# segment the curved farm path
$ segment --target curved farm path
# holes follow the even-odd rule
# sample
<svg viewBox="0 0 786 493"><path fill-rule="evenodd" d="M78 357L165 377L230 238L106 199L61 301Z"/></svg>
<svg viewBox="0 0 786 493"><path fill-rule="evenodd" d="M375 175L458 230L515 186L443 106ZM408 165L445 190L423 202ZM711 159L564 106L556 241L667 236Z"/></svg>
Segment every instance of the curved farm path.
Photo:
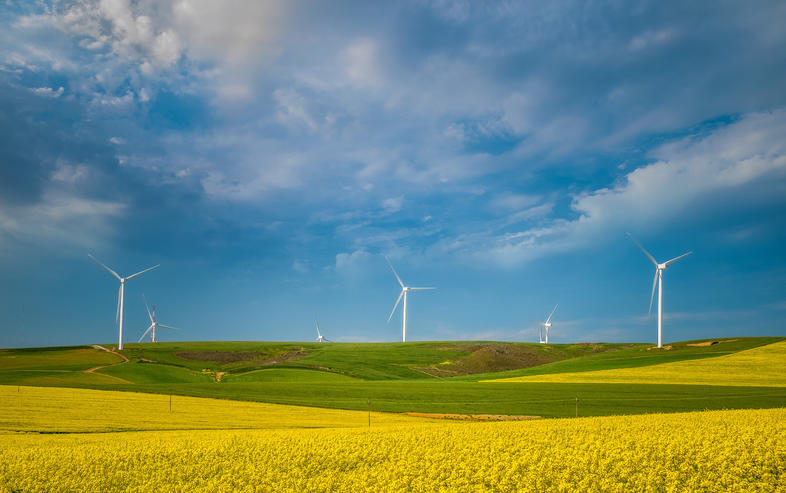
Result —
<svg viewBox="0 0 786 493"><path fill-rule="evenodd" d="M99 345L92 345L95 349L99 349L116 355L120 357L123 361L113 364L98 366L85 370L83 369L84 373L93 373L97 370L113 366L117 366L128 363L129 359L124 355L113 350L107 349L106 347ZM121 378L112 376L111 375L101 374L101 375L123 381L125 383L132 383Z"/></svg>

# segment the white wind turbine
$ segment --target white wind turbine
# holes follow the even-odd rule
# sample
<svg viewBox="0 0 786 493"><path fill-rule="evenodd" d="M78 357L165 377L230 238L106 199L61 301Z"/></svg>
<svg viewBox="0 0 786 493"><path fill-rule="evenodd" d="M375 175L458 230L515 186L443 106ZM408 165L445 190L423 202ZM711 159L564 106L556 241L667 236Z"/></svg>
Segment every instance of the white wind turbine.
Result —
<svg viewBox="0 0 786 493"><path fill-rule="evenodd" d="M662 273L668 266L676 261L693 253L694 252L690 251L663 263L658 263L652 255L644 249L642 245L629 233L626 233L631 239L643 252L651 261L655 265L656 269L653 281L649 311L650 315L654 298L656 283L658 286L658 293L659 297L658 308L658 348L662 348Z"/></svg>
<svg viewBox="0 0 786 493"><path fill-rule="evenodd" d="M99 261L89 253L88 255L91 259L104 268L120 281L120 285L118 295L118 302L116 314L116 322L119 322L119 339L118 350L123 350L123 331L124 297L124 287L126 282L160 266L160 264L156 265L124 278L119 275L113 270Z"/></svg>
<svg viewBox="0 0 786 493"><path fill-rule="evenodd" d="M392 310L388 319L388 324L392 317L403 295L402 328L402 342L406 342L407 306L407 294L409 291L426 290L432 290L437 288L431 287L413 287L405 286L404 284L396 272L387 256L385 258L399 283L402 289L400 294Z"/></svg>
<svg viewBox="0 0 786 493"><path fill-rule="evenodd" d="M160 327L173 330L180 330L180 329L166 325L158 323L156 319L156 308L153 304L152 313L149 307L145 298L144 300L148 315L151 321L151 324L139 339L139 343L151 331L151 342L156 343L156 329Z"/></svg>
<svg viewBox="0 0 786 493"><path fill-rule="evenodd" d="M554 308L550 314L547 318L545 322L536 322L543 327L539 331L539 342L542 344L548 344L549 338L549 330L552 325L551 320L552 317L557 308L558 304L556 304ZM543 334L545 331L545 341L543 335Z"/></svg>
<svg viewBox="0 0 786 493"><path fill-rule="evenodd" d="M315 317L315 323L318 337L317 338L317 342L333 342L326 338L321 334L320 329L318 322L318 321Z"/></svg>

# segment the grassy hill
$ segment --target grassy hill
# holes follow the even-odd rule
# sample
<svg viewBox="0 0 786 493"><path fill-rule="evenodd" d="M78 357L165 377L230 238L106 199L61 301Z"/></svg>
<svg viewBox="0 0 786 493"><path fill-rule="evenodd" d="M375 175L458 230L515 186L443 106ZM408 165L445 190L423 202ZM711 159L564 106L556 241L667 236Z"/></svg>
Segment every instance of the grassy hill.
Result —
<svg viewBox="0 0 786 493"><path fill-rule="evenodd" d="M663 363L647 366L576 372L550 373L493 380L500 382L560 382L583 383L650 383L656 381L684 384L705 385L766 386L786 387L786 340L709 359L705 358Z"/></svg>
<svg viewBox="0 0 786 493"><path fill-rule="evenodd" d="M526 368L558 361L633 347L629 344L594 344L548 345L501 342L458 342L352 343L226 342L127 343L122 353L129 361L125 363L121 356L92 346L61 348L8 349L0 351L0 383L52 385L58 379L102 383L101 375L114 377L128 383L197 383L220 379L221 383L269 381L272 375L266 372L277 369L276 378L284 378L288 374L298 380L313 378L325 379L327 373L339 377L367 380L426 380ZM81 372L97 366L92 375L67 375L66 372ZM115 350L116 346L108 345L104 348Z"/></svg>
<svg viewBox="0 0 786 493"><path fill-rule="evenodd" d="M781 337L747 337L745 338L730 338L695 340L671 343L665 346L669 349L658 349L650 345L637 345L613 351L607 351L578 358L562 360L547 364L504 372L497 372L485 374L478 373L461 378L474 381L481 380L520 377L538 375L596 371L612 369L637 368L659 364L719 357L783 341Z"/></svg>
<svg viewBox="0 0 786 493"><path fill-rule="evenodd" d="M721 361L724 356L771 344L784 338L741 338L726 342L692 341L671 344L672 350L658 350L642 344L596 344L550 345L491 342L421 342L378 344L301 343L281 342L197 342L128 344L121 355L95 346L0 350L0 384L72 387L181 395L346 409L404 412L463 413L566 416L587 415L627 414L733 408L779 407L786 405L786 388L764 386L742 388L729 381L727 385L660 385L657 379L625 383L597 380L593 383L571 382L486 383L481 380L540 375L588 373L602 370L653 367L666 363L700 361Z"/></svg>

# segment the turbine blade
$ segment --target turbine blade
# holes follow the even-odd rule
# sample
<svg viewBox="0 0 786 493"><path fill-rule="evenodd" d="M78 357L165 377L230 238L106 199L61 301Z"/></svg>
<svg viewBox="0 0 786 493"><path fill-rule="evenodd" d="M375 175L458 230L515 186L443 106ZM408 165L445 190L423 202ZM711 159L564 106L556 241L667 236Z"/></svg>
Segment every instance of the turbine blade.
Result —
<svg viewBox="0 0 786 493"><path fill-rule="evenodd" d="M656 269L652 287L651 298L648 314L651 314L652 307L653 303L655 290L657 282L658 276L659 271Z"/></svg>
<svg viewBox="0 0 786 493"><path fill-rule="evenodd" d="M407 289L411 291L422 290L434 290L438 288L433 287L410 287Z"/></svg>
<svg viewBox="0 0 786 493"><path fill-rule="evenodd" d="M404 291L402 290L393 308L387 321L389 324L389 322L391 319L404 293Z"/></svg>
<svg viewBox="0 0 786 493"><path fill-rule="evenodd" d="M153 327L153 325L151 325L142 335L139 339L138 342L141 342L144 337L150 332Z"/></svg>
<svg viewBox="0 0 786 493"><path fill-rule="evenodd" d="M118 280L122 280L121 276L120 276L113 270L101 262L96 259L93 255L88 253L88 256L95 262L104 268L117 278Z"/></svg>
<svg viewBox="0 0 786 493"><path fill-rule="evenodd" d="M557 308L558 304L556 304L550 315L548 317L546 321L546 323L549 323L553 315Z"/></svg>
<svg viewBox="0 0 786 493"><path fill-rule="evenodd" d="M693 253L694 252L690 251L686 253L665 262L666 267L667 266L676 261L689 255Z"/></svg>
<svg viewBox="0 0 786 493"><path fill-rule="evenodd" d="M631 239L643 252L652 262L654 264L657 266L658 264L654 257L648 252L643 247L630 233L626 233Z"/></svg>
<svg viewBox="0 0 786 493"><path fill-rule="evenodd" d="M145 297L144 292L142 295L146 308L147 312L152 323L156 322L151 312Z"/></svg>
<svg viewBox="0 0 786 493"><path fill-rule="evenodd" d="M160 263L156 265L148 268L144 270L134 274L126 278L126 280L129 280L139 276L142 274L154 269L160 266Z"/></svg>
<svg viewBox="0 0 786 493"><path fill-rule="evenodd" d="M316 329L318 334L318 338L322 338L322 337L319 326L318 321L315 317L315 321Z"/></svg>
<svg viewBox="0 0 786 493"><path fill-rule="evenodd" d="M182 329L166 325L158 323L156 323L156 326L159 327L175 330L182 330Z"/></svg>
<svg viewBox="0 0 786 493"><path fill-rule="evenodd" d="M406 287L396 272L392 264L387 256L385 256L385 258L395 276L402 288Z"/></svg>

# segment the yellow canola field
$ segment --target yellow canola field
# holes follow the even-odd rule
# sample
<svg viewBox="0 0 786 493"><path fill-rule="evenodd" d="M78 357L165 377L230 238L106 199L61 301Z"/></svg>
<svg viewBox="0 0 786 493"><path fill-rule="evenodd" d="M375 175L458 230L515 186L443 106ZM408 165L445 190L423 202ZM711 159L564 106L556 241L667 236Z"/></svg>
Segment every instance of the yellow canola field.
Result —
<svg viewBox="0 0 786 493"><path fill-rule="evenodd" d="M56 435L0 434L0 491L81 491L214 491L218 492L395 491L602 491L619 492L642 491L786 491L786 409L693 412L693 413L485 423L431 421L399 426L346 429L168 431Z"/></svg>
<svg viewBox="0 0 786 493"><path fill-rule="evenodd" d="M694 360L682 361L641 367L525 376L494 380L487 380L487 382L543 382L566 383L658 383L735 386L757 386L786 387L786 340L775 343L727 355Z"/></svg>
<svg viewBox="0 0 786 493"><path fill-rule="evenodd" d="M347 427L368 426L368 413L361 411L351 411L179 396L172 396L170 412L170 396L129 392L61 388L0 386L0 432L93 432L200 429L261 429L284 428ZM417 418L388 413L371 413L372 425L387 425L411 423Z"/></svg>

